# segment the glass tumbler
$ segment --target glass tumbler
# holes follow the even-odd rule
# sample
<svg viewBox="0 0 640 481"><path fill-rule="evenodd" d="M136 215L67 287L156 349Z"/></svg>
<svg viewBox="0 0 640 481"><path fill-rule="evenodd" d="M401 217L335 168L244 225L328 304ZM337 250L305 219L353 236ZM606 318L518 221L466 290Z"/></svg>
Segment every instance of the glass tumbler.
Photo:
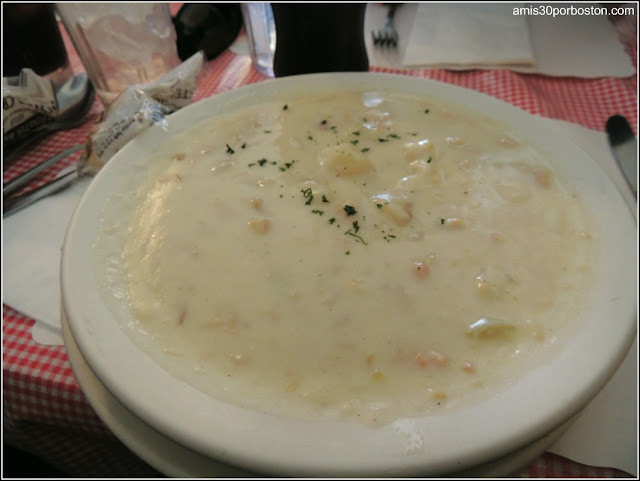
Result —
<svg viewBox="0 0 640 481"><path fill-rule="evenodd" d="M241 6L245 30L247 37L253 66L261 73L268 76L273 77L273 63L276 41L276 33L274 19L270 3L243 3Z"/></svg>
<svg viewBox="0 0 640 481"><path fill-rule="evenodd" d="M177 55L176 36L168 3L56 3L58 13L95 88L105 107L109 105L127 88L132 85L153 82L180 64L180 60Z"/></svg>

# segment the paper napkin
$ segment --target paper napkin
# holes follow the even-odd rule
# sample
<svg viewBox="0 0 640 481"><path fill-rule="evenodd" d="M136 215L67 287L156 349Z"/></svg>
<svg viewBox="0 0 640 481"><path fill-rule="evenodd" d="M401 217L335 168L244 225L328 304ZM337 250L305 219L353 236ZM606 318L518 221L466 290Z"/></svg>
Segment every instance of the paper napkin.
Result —
<svg viewBox="0 0 640 481"><path fill-rule="evenodd" d="M378 29L384 24L387 7L382 4L369 4L365 18L365 38L371 66L396 69L429 68L443 68L453 70L502 68L525 73L586 78L611 77L627 77L634 74L636 70L606 15L566 15L514 14L514 10L524 13L535 5L520 3L476 4L426 2L404 4L396 11L394 23L399 34L399 46L394 49L374 47L370 32ZM570 8L572 4L548 4L547 8ZM573 7L588 7L592 4L577 4Z"/></svg>

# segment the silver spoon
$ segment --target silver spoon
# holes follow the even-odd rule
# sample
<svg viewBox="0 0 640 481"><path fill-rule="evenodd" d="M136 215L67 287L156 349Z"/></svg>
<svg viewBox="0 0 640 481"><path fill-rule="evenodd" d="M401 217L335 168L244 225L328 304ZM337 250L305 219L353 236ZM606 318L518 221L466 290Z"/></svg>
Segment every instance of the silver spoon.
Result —
<svg viewBox="0 0 640 481"><path fill-rule="evenodd" d="M4 152L4 162L9 163L24 152L37 141L54 132L73 128L82 122L92 107L95 96L95 91L85 72L77 75L62 85L56 94L59 109L59 113L54 120L44 125L15 149L9 152ZM44 170L62 158L55 156L34 167L23 174L3 184L3 199L22 187Z"/></svg>

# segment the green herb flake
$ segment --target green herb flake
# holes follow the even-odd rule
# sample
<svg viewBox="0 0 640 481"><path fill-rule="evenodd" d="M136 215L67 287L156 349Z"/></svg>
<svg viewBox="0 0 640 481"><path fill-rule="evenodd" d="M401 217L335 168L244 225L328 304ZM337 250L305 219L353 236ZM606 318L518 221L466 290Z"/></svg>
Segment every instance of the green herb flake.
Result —
<svg viewBox="0 0 640 481"><path fill-rule="evenodd" d="M234 154L235 152L227 143L226 145L226 152L229 154Z"/></svg>
<svg viewBox="0 0 640 481"><path fill-rule="evenodd" d="M362 151L360 152L365 153L367 152L371 149L366 147L360 150Z"/></svg>
<svg viewBox="0 0 640 481"><path fill-rule="evenodd" d="M429 109L425 109L424 113L426 114L430 113L430 110Z"/></svg>
<svg viewBox="0 0 640 481"><path fill-rule="evenodd" d="M245 149L246 147L246 142L243 142L243 144L241 146L242 149Z"/></svg>
<svg viewBox="0 0 640 481"><path fill-rule="evenodd" d="M325 212L317 209L313 209L315 210L312 210L312 213L322 216L324 213Z"/></svg>
<svg viewBox="0 0 640 481"><path fill-rule="evenodd" d="M356 136L360 136L360 131L356 131L352 132L352 134Z"/></svg>
<svg viewBox="0 0 640 481"><path fill-rule="evenodd" d="M328 220L329 224L331 224L335 223L336 219L337 218L331 218Z"/></svg>
<svg viewBox="0 0 640 481"><path fill-rule="evenodd" d="M348 205L344 205L344 210L348 216L354 215L357 213L356 209L352 206Z"/></svg>
<svg viewBox="0 0 640 481"><path fill-rule="evenodd" d="M377 203L376 206L378 209L382 209L383 205L379 203Z"/></svg>
<svg viewBox="0 0 640 481"><path fill-rule="evenodd" d="M346 251L345 254L346 255L350 255L350 251Z"/></svg>
<svg viewBox="0 0 640 481"><path fill-rule="evenodd" d="M395 134L389 134L389 137L396 139L399 139L400 137L399 135Z"/></svg>
<svg viewBox="0 0 640 481"><path fill-rule="evenodd" d="M307 201L305 203L305 205L310 205L313 199L312 190L311 188L301 190L305 199L307 199Z"/></svg>
<svg viewBox="0 0 640 481"><path fill-rule="evenodd" d="M367 245L367 242L359 235L354 232L350 229L345 232L345 235L349 235L355 238L356 242L359 242L363 244L363 245Z"/></svg>
<svg viewBox="0 0 640 481"><path fill-rule="evenodd" d="M431 163L432 162L432 158L430 155L427 160L427 163Z"/></svg>
<svg viewBox="0 0 640 481"><path fill-rule="evenodd" d="M378 141L381 142L388 142L388 139L386 138L379 138Z"/></svg>
<svg viewBox="0 0 640 481"><path fill-rule="evenodd" d="M257 161L260 166L264 166L267 162L267 159L263 158L264 159L261 159Z"/></svg>
<svg viewBox="0 0 640 481"><path fill-rule="evenodd" d="M359 224L358 226L358 221L354 221L352 224L352 225L354 229L354 233L357 233L360 229Z"/></svg>
<svg viewBox="0 0 640 481"><path fill-rule="evenodd" d="M327 120L322 120L321 123L321 125L325 125L327 124Z"/></svg>
<svg viewBox="0 0 640 481"><path fill-rule="evenodd" d="M440 222L442 226L445 222L445 219L443 218L442 219L441 217Z"/></svg>
<svg viewBox="0 0 640 481"><path fill-rule="evenodd" d="M283 111L284 111L288 110L288 106L286 103L283 107Z"/></svg>
<svg viewBox="0 0 640 481"><path fill-rule="evenodd" d="M350 142L351 143L354 145L357 145L359 141L357 140L359 139L356 139Z"/></svg>
<svg viewBox="0 0 640 481"><path fill-rule="evenodd" d="M322 198L322 202L325 203L329 203L329 201L323 193Z"/></svg>

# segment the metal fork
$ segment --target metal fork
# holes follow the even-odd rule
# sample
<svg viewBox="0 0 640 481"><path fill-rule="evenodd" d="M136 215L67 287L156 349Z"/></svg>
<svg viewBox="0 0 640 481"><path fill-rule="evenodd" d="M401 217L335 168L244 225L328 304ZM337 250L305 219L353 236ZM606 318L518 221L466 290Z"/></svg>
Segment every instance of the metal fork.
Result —
<svg viewBox="0 0 640 481"><path fill-rule="evenodd" d="M380 30L371 32L374 46L387 46L396 47L398 43L398 34L393 24L394 15L398 7L402 5L401 3L389 3L389 8L384 26Z"/></svg>

